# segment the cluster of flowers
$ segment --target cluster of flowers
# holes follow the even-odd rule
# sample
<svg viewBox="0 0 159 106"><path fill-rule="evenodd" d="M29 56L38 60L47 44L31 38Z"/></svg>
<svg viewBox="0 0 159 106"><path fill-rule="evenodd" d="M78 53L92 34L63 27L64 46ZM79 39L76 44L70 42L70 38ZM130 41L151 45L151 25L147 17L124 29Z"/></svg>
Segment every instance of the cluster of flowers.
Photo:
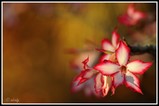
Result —
<svg viewBox="0 0 159 106"><path fill-rule="evenodd" d="M141 74L141 75L153 64L150 62L143 62L140 60L136 60L129 62L130 54L130 50L128 46L125 41L119 39L119 35L115 29L112 34L112 42L111 42L107 39L102 40L102 49L100 49L101 53L102 51L104 55L100 57L99 63L98 63L93 67L91 67L87 64L89 60L89 57L85 59L82 63L83 63L83 69L79 75L74 79L74 82L78 85L82 84L88 80L92 78L94 78L94 85L95 91L97 95L106 96L109 90L110 90L111 88L113 95L115 90L119 85L124 84L128 87L133 89L133 90L142 94L142 90L141 92L139 81L136 75L137 74Z"/></svg>
<svg viewBox="0 0 159 106"><path fill-rule="evenodd" d="M77 88L84 83L86 87L87 85L88 90L93 91L96 96L106 96L111 89L112 93L113 94L114 94L117 87L123 84L127 87L138 93L143 94L140 88L140 82L137 76L138 74L141 75L145 73L151 66L153 62L144 62L140 60L136 60L130 61L130 53L131 51L129 47L125 41L121 39L119 34L116 28L112 33L112 37L111 41L107 39L103 39L101 43L102 43L101 48L96 50L102 52L102 55L99 60L97 64L90 66L88 64L89 60L89 56L82 62L83 64L83 69L78 76L77 75L73 81L73 88ZM122 15L118 18L120 23L124 24L127 26L135 25L136 24L142 19L146 17L147 16L143 13L134 9L134 5L129 5L127 12L123 15Z"/></svg>

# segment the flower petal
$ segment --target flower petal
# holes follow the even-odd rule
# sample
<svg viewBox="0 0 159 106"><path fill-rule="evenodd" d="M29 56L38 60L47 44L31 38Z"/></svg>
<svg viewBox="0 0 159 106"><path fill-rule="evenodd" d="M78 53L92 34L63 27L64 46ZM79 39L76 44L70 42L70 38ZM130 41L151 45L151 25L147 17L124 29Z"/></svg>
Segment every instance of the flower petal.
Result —
<svg viewBox="0 0 159 106"><path fill-rule="evenodd" d="M130 16L132 16L135 12L134 4L130 4L128 5L127 14Z"/></svg>
<svg viewBox="0 0 159 106"><path fill-rule="evenodd" d="M77 84L76 86L78 86L85 82L86 81L88 80L85 78L83 78L84 72L83 70L79 75L75 77L73 82Z"/></svg>
<svg viewBox="0 0 159 106"><path fill-rule="evenodd" d="M125 77L126 82L125 80L125 82L126 86L139 93L143 94L140 88L139 81L139 80L135 75L128 71L127 70Z"/></svg>
<svg viewBox="0 0 159 106"><path fill-rule="evenodd" d="M139 11L135 9L134 4L130 4L128 8L127 13L129 16L130 20L129 21L131 25L133 25L137 24L137 22L146 17L146 14L143 12Z"/></svg>
<svg viewBox="0 0 159 106"><path fill-rule="evenodd" d="M84 82L84 87L83 88L86 95L87 96L91 96L92 94L96 94L94 88L94 78L89 79L85 84Z"/></svg>
<svg viewBox="0 0 159 106"><path fill-rule="evenodd" d="M97 94L99 94L102 88L103 83L102 82L102 74L100 73L98 73L94 79L95 84L94 87Z"/></svg>
<svg viewBox="0 0 159 106"><path fill-rule="evenodd" d="M120 65L126 65L128 61L129 57L130 50L128 46L122 41L121 40L118 48L116 52L116 56L118 61Z"/></svg>
<svg viewBox="0 0 159 106"><path fill-rule="evenodd" d="M139 11L136 11L132 16L133 20L137 21L136 22L146 17L146 14L143 13Z"/></svg>
<svg viewBox="0 0 159 106"><path fill-rule="evenodd" d="M120 72L119 72L115 74L114 77L113 84L115 88L120 85L123 84L124 80L124 75Z"/></svg>
<svg viewBox="0 0 159 106"><path fill-rule="evenodd" d="M134 61L133 61L127 64L127 69L131 72L137 74L142 74L147 70L149 69L147 68L150 68L152 64L152 62L143 62L140 60L136 60Z"/></svg>
<svg viewBox="0 0 159 106"><path fill-rule="evenodd" d="M146 17L146 14L143 12L136 10L135 9L134 5L135 6L134 4L130 4L128 8L127 14L128 12L128 14L132 20L133 21L135 22L136 20L136 22L140 20L141 19Z"/></svg>
<svg viewBox="0 0 159 106"><path fill-rule="evenodd" d="M114 52L115 50L115 49L111 43L108 39L104 39L103 41L102 39L102 49L105 49L103 50Z"/></svg>
<svg viewBox="0 0 159 106"><path fill-rule="evenodd" d="M91 69L87 69L82 71L81 72L76 78L75 76L74 82L78 82L77 86L83 83L95 75L97 71Z"/></svg>
<svg viewBox="0 0 159 106"><path fill-rule="evenodd" d="M113 84L111 88L112 94L110 95L114 95L115 93L115 88Z"/></svg>
<svg viewBox="0 0 159 106"><path fill-rule="evenodd" d="M82 62L84 66L82 67L85 69L89 66L87 64L89 60L89 57L88 57Z"/></svg>
<svg viewBox="0 0 159 106"><path fill-rule="evenodd" d="M87 96L91 96L92 94L96 94L94 88L94 78L90 78L92 79L88 79L87 82L81 84L77 86L78 82L72 82L71 86L72 86L71 92L73 93L78 91L84 89L84 91L86 95Z"/></svg>
<svg viewBox="0 0 159 106"><path fill-rule="evenodd" d="M131 26L132 24L130 17L130 16L127 15L129 14L126 14L122 15L118 17L118 21L122 24L127 26Z"/></svg>
<svg viewBox="0 0 159 106"><path fill-rule="evenodd" d="M84 70L82 70L80 74L75 77L73 81L76 82L80 81L81 80L84 73Z"/></svg>
<svg viewBox="0 0 159 106"><path fill-rule="evenodd" d="M119 71L120 66L108 60L106 61L105 61L102 63L97 64L94 68L96 70L100 71L102 74L107 75L112 75Z"/></svg>
<svg viewBox="0 0 159 106"><path fill-rule="evenodd" d="M83 78L89 79L97 73L97 71L95 70L88 70L84 73Z"/></svg>
<svg viewBox="0 0 159 106"><path fill-rule="evenodd" d="M117 33L116 28L112 33L112 43L115 48L117 48L118 42L119 44L119 39L120 35Z"/></svg>
<svg viewBox="0 0 159 106"><path fill-rule="evenodd" d="M100 62L104 62L105 60L109 60L109 59L111 55L107 54L105 54L100 58Z"/></svg>
<svg viewBox="0 0 159 106"><path fill-rule="evenodd" d="M112 82L110 81L112 81L111 77L106 76L101 74L102 73L98 73L95 78L94 81L95 79L95 83L94 87L97 95L99 96L103 96L103 97L107 95L110 88L111 88Z"/></svg>
<svg viewBox="0 0 159 106"><path fill-rule="evenodd" d="M78 84L77 80L76 83L74 80L71 85L72 87L71 91L74 92L76 92L80 90L84 87L84 83L79 85L80 86L77 86Z"/></svg>
<svg viewBox="0 0 159 106"><path fill-rule="evenodd" d="M110 89L112 85L112 78L108 76L104 76L103 74L102 80L103 84L102 89L102 96L106 96L108 93L108 92Z"/></svg>

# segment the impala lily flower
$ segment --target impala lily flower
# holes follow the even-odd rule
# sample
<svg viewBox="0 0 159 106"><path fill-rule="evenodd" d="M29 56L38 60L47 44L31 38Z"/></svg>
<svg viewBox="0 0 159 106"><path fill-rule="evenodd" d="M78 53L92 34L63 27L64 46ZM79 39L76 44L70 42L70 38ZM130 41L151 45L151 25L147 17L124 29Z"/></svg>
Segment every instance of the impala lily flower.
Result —
<svg viewBox="0 0 159 106"><path fill-rule="evenodd" d="M72 89L78 89L78 85L79 87L80 85L88 82L89 80L89 84L93 84L92 85L88 85L90 86L90 90L92 90L91 86L94 84L95 91L95 95L98 96L105 96L109 93L108 92L112 86L112 77L107 76L103 75L97 71L92 68L89 67L87 63L88 63L89 59L88 57L87 59L86 59L82 62L83 64L83 69L85 70L81 71L81 72L74 80L74 86L73 84L74 88ZM90 79L94 79L94 82L90 82L93 81ZM112 88L112 91L114 94L113 90ZM87 88L89 88L88 86Z"/></svg>
<svg viewBox="0 0 159 106"><path fill-rule="evenodd" d="M134 4L130 4L128 7L127 11L128 12L118 17L118 21L122 24L126 25L127 26L132 26L136 24L142 19L146 18L146 14L143 12L139 11L135 9Z"/></svg>
<svg viewBox="0 0 159 106"><path fill-rule="evenodd" d="M103 39L102 42L102 49L97 49L97 50L102 52L105 54L101 57L100 61L109 60L114 61L115 59L115 50L118 48L119 44L119 40L120 36L117 32L117 29L115 29L112 33L112 41L111 42L107 39Z"/></svg>
<svg viewBox="0 0 159 106"><path fill-rule="evenodd" d="M111 42L107 39L103 39L102 42L102 49L96 49L98 50L108 54L113 53L114 53L118 46L119 42L119 37L120 37L118 33L117 34L117 29L115 29L112 33L112 41Z"/></svg>
<svg viewBox="0 0 159 106"><path fill-rule="evenodd" d="M93 95L100 96L95 92L94 85L94 78L96 74L91 77L92 78L87 78L87 79L86 81L84 74L85 73L89 74L90 72L91 74L91 67L93 67L96 62L97 64L98 60L98 59L100 55L100 53L95 51L94 49L95 47L94 48L94 43L93 43L89 41L86 42L89 48L81 49L82 50L76 49L69 49L69 53L73 54L74 56L75 54L75 58L70 61L70 65L76 72L81 73L78 76L77 75L73 81L71 87L72 85L71 91L73 92L77 92L81 90L83 90L86 96L90 96ZM88 55L89 55L89 58L85 59ZM84 78L83 80L84 82L82 83L82 78ZM85 71L88 70L90 71ZM94 69L93 71L95 71ZM97 70L96 72L98 72ZM81 79L81 83L80 81ZM85 81L84 80L85 79Z"/></svg>
<svg viewBox="0 0 159 106"><path fill-rule="evenodd" d="M105 60L105 61L98 64L93 68L97 70L103 75L110 76L114 77L113 78L113 85L115 88L120 85L124 83L125 83L126 86L133 89L135 91L142 94L142 92L140 88L139 80L136 76L135 74L143 74L152 64L151 62L147 62L145 63L139 60L136 60L128 63L130 50L126 44L122 41L121 40L118 49L116 51L116 55L118 63L113 62L109 60Z"/></svg>
<svg viewBox="0 0 159 106"><path fill-rule="evenodd" d="M78 76L76 76L72 84L72 91L74 92L78 91L83 88L86 95L89 96L92 94L96 94L94 90L94 85L93 87L94 83L94 79L93 81L94 75L97 71L96 71L92 69L88 66L89 58L85 59L82 63L83 63L83 68L81 66L77 66L81 69L83 69L80 73Z"/></svg>
<svg viewBox="0 0 159 106"><path fill-rule="evenodd" d="M87 64L89 60L89 57L82 62L83 63L83 67L84 71L83 69L80 74L74 79L75 82L79 82L77 84L77 86L83 83L94 76L97 72L98 71L96 71L92 68L90 68Z"/></svg>

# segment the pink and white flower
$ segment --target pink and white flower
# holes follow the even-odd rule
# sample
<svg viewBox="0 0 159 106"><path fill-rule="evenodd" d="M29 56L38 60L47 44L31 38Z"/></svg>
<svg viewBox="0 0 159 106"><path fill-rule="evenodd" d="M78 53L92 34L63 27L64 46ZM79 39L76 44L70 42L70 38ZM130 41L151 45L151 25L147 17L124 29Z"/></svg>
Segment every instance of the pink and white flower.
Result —
<svg viewBox="0 0 159 106"><path fill-rule="evenodd" d="M112 38L111 42L107 39L103 39L102 42L102 49L96 49L103 52L107 54L112 53L114 53L118 46L119 42L120 35L117 33L117 29L115 29L112 33Z"/></svg>
<svg viewBox="0 0 159 106"><path fill-rule="evenodd" d="M88 86L90 86L90 88L91 91L92 89L91 85L90 85L87 84L88 81L89 83L90 84L90 81L93 86L94 84L94 91L92 91L97 97L101 96L105 96L107 95L109 90L111 89L112 85L112 77L107 76L103 75L97 71L92 68L89 67L87 63L89 62L89 58L85 59L82 63L83 63L83 67L84 71L83 69L80 74L76 77L75 78L73 82L73 89L76 90L80 87L77 86L80 86L84 84L84 81L87 85ZM94 79L94 82L92 82L91 79ZM89 88L89 87L86 87L88 88Z"/></svg>
<svg viewBox="0 0 159 106"><path fill-rule="evenodd" d="M140 87L139 78L138 80L137 74L141 75L145 73L152 64L151 62L143 62L140 60L134 60L130 62L129 61L130 54L130 50L125 41L119 41L119 39L120 35L117 33L117 29L115 29L112 33L112 40L111 42L107 39L102 40L102 49L96 49L104 53L104 55L100 57L101 54L96 54L97 52L95 54L97 55L89 55L91 56L91 60L89 60L89 57L87 58L82 62L81 63L81 59L86 57L86 54L88 57L88 53L84 53L84 55L79 55L83 58L75 59L76 61L77 62L73 61L73 63L79 62L84 65L77 66L79 67L78 69L82 70L78 76L76 76L73 82L73 90L77 91L83 87L87 95L94 94L98 97L103 96L103 97L107 95L110 89L114 95L115 90L119 85L124 84L131 89L137 92L142 94Z"/></svg>
<svg viewBox="0 0 159 106"><path fill-rule="evenodd" d="M97 72L98 73L97 71L96 71L88 65L88 62L91 66L93 64L89 62L91 61L90 60L89 57L85 59L82 63L83 63L83 67L79 66L81 70L82 69L83 69L78 76L75 77L72 83L72 91L74 92L78 91L82 89L84 89L84 91L87 97L88 96L89 96L93 94L97 96L98 96L95 91L94 88L94 80L93 80Z"/></svg>
<svg viewBox="0 0 159 106"><path fill-rule="evenodd" d="M90 74L93 74L91 69L93 69L90 67L93 67L95 63L95 62L99 62L97 61L100 56L100 53L95 51L94 50L94 49L92 51L92 45L93 47L94 48L96 48L91 44L93 43L87 40L87 44L89 48L81 49L82 50L76 49L71 49L67 50L67 53L70 53L76 56L70 61L71 68L72 67L78 74L79 72L79 75L75 77L72 83L71 84L71 88L72 86L71 91L73 92L77 92L81 90L83 90L85 95L88 96L94 95L99 96L95 91L94 86L94 78L96 74L94 75L90 78L88 78L89 73ZM86 57L88 57L89 55L89 58L86 59ZM97 71L96 71L97 73L99 72ZM95 71L94 69L93 71ZM88 75L85 75L86 74Z"/></svg>
<svg viewBox="0 0 159 106"><path fill-rule="evenodd" d="M131 61L133 62L128 62L129 58L130 50L126 44L122 41L121 40L118 49L116 51L116 56L118 63L110 61L111 60L106 60L98 64L94 67L94 69L99 71L102 75L111 76L113 77L113 85L115 88L120 85L123 84L124 84L128 87L133 89L133 90L142 94L142 90L141 92L139 81L136 75L134 74L142 74L153 64L150 62L143 62L139 60Z"/></svg>
<svg viewBox="0 0 159 106"><path fill-rule="evenodd" d="M83 64L83 69L78 76L75 77L74 82L78 82L77 85L77 86L83 83L94 76L94 75L98 72L93 69L94 68L89 67L87 63L88 63L89 59L89 57L87 58L82 62Z"/></svg>
<svg viewBox="0 0 159 106"><path fill-rule="evenodd" d="M127 12L124 14L118 17L118 21L122 24L126 25L127 26L131 26L135 25L142 19L146 18L147 15L145 13L135 9L134 4L130 4L128 7Z"/></svg>
<svg viewBox="0 0 159 106"><path fill-rule="evenodd" d="M119 42L120 36L117 32L117 27L112 33L112 37L111 42L107 39L103 39L102 42L102 49L96 49L99 51L103 52L104 54L102 57L101 55L100 62L103 62L105 60L110 60L114 62L116 61L115 52L119 45Z"/></svg>

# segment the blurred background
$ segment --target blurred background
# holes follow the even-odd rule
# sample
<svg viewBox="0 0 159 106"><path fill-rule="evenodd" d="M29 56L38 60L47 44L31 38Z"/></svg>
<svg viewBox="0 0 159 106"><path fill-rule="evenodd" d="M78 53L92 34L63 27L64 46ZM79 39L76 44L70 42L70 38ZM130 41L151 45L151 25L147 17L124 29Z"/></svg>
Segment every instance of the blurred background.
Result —
<svg viewBox="0 0 159 106"><path fill-rule="evenodd" d="M148 14L148 19L141 22L140 26L127 28L123 25L119 25L117 18L120 15L126 12L128 4L126 3L3 3L3 74L3 102L17 102L16 100L21 103L83 103L87 102L98 103L103 102L107 103L124 102L156 102L156 67L155 58L148 54L139 55L134 57L144 61L152 61L153 65L142 77L141 84L141 88L144 94L142 95L134 92L124 86L121 86L117 88L115 95L111 96L110 92L105 98L98 98L93 95L91 96L86 96L82 90L73 94L71 91L71 83L73 79L78 73L70 67L70 61L77 56L67 53L66 50L72 48L81 49L85 47L85 41L89 40L100 46L102 38L111 38L111 33L118 24L120 37L125 37L129 43L133 45L137 44L144 45L149 44L156 45L156 3L140 3L136 4L136 8Z"/></svg>

